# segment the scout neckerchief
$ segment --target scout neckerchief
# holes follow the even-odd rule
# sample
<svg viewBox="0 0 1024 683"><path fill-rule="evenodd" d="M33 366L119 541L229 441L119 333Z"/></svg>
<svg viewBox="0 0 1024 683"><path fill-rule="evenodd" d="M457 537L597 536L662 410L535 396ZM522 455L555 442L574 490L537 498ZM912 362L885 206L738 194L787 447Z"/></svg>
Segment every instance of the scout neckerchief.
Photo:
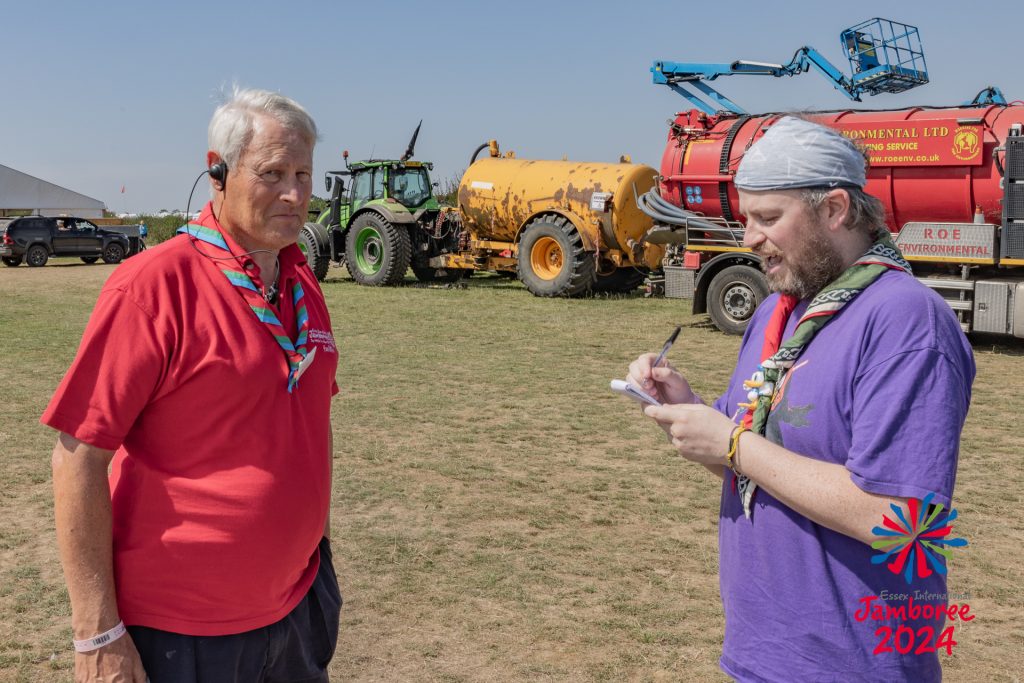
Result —
<svg viewBox="0 0 1024 683"><path fill-rule="evenodd" d="M284 352L289 367L287 389L290 394L297 384L301 370L301 366L307 355L307 342L309 323L307 311L303 302L304 294L301 285L297 280L292 290L292 295L296 318L297 337L294 344L281 323L250 277L234 257L217 261L222 272L274 338ZM197 224L191 223L178 229L177 233L184 233L222 251L227 258L233 256L223 236L219 230Z"/></svg>
<svg viewBox="0 0 1024 683"><path fill-rule="evenodd" d="M886 230L863 256L815 296L800 319L792 337L780 345L787 321L798 301L791 295L781 295L766 328L761 363L751 380L743 383L750 391L747 395L749 403L739 405L748 409L742 420L742 425L761 435L765 435L768 416L773 406L773 400L786 372L796 361L818 332L847 304L855 298L887 270L901 270L911 274L911 269ZM741 498L745 517L751 518L753 496L758 486L747 477L739 473L733 481Z"/></svg>

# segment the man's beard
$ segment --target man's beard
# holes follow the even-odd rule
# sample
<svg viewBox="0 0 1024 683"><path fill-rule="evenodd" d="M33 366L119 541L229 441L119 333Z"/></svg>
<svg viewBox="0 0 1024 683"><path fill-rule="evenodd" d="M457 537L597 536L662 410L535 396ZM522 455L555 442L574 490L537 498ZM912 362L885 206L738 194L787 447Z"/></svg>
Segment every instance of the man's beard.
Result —
<svg viewBox="0 0 1024 683"><path fill-rule="evenodd" d="M781 273L772 275L765 273L770 289L801 299L810 299L842 274L846 269L837 250L825 236L823 226L808 225L803 232L803 239L801 245L784 256L785 262ZM780 253L774 250L768 254L762 252L761 270L766 271L767 256Z"/></svg>

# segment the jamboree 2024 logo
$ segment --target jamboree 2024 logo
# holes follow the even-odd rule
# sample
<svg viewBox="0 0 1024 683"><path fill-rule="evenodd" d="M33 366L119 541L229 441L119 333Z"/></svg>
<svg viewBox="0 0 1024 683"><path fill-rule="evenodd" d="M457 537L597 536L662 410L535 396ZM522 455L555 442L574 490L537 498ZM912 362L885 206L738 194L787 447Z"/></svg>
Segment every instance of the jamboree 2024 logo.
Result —
<svg viewBox="0 0 1024 683"><path fill-rule="evenodd" d="M967 539L950 537L953 522L957 517L957 511L952 508L944 515L944 505L931 503L935 494L930 494L923 499L909 499L905 510L894 504L890 506L895 516L883 515L883 527L873 527L872 532L880 538L870 545L880 553L870 558L873 565L885 564L889 571L903 578L908 588L906 594L883 591L878 595L860 598L861 605L853 614L855 621L891 621L902 622L946 617L950 622L974 620L975 615L970 614L969 595L938 594L911 588L915 580L948 573L946 563L951 557L953 548L968 546ZM923 625L916 630L900 622L895 629L888 625L880 626L874 633L880 640L873 653L925 654L943 649L949 654L957 643L954 639L954 625L945 627L936 639L933 626Z"/></svg>

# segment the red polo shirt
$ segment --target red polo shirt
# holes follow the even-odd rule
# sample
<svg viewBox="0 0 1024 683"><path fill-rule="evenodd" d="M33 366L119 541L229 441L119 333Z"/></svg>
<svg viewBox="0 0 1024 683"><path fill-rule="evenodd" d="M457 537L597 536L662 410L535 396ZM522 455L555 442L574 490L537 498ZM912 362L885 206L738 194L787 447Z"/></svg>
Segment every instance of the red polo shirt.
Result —
<svg viewBox="0 0 1024 683"><path fill-rule="evenodd" d="M221 271L222 263L209 257L222 255L205 243L180 235L119 265L103 287L75 359L43 415L41 422L96 447L116 451L111 476L115 575L119 612L125 623L193 635L225 635L269 625L286 615L307 593L318 568L317 547L328 511L330 490L329 424L338 357L321 289L296 245L280 251L281 296L274 310L294 341L297 333L291 291L295 280L302 284L309 321L309 348L317 354L291 394L287 392L288 362L280 346ZM260 285L258 266L246 255L238 259ZM198 222L217 228L208 204ZM225 233L232 254L244 251Z"/></svg>

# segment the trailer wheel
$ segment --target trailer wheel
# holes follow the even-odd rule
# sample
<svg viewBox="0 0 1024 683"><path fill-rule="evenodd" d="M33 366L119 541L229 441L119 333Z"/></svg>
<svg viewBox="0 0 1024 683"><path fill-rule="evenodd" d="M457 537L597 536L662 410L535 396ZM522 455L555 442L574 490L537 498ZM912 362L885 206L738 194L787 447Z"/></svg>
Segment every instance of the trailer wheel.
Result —
<svg viewBox="0 0 1024 683"><path fill-rule="evenodd" d="M20 265L24 259L21 255L16 257L3 257L2 260L5 266L12 267L16 267Z"/></svg>
<svg viewBox="0 0 1024 683"><path fill-rule="evenodd" d="M577 296L590 290L594 283L596 275L596 265L592 255L584 250L583 242L575 227L564 216L546 215L534 219L525 229L518 250L517 267L519 278L530 292L538 296Z"/></svg>
<svg viewBox="0 0 1024 683"><path fill-rule="evenodd" d="M300 232L297 243L313 273L318 281L325 281L328 272L330 255L327 251L326 236L316 234L323 231L323 227L317 224L306 223Z"/></svg>
<svg viewBox="0 0 1024 683"><path fill-rule="evenodd" d="M41 245L37 244L29 248L26 254L26 262L31 267L38 267L45 266L48 260L49 256L45 247Z"/></svg>
<svg viewBox="0 0 1024 683"><path fill-rule="evenodd" d="M593 292L629 293L637 289L647 276L646 272L630 267L616 269L613 273L606 275L598 275L593 287Z"/></svg>
<svg viewBox="0 0 1024 683"><path fill-rule="evenodd" d="M346 266L354 280L363 285L380 286L397 284L403 280L410 264L411 252L411 240L408 232L404 227L396 226L374 213L364 213L356 218L349 229L346 238Z"/></svg>
<svg viewBox="0 0 1024 683"><path fill-rule="evenodd" d="M99 258L98 256L85 256L79 258L86 264L93 264L97 262Z"/></svg>
<svg viewBox="0 0 1024 683"><path fill-rule="evenodd" d="M763 275L752 267L740 265L734 265L724 269L712 278L708 291L708 311L716 327L727 334L739 335L743 334L756 308L768 295L768 287Z"/></svg>

